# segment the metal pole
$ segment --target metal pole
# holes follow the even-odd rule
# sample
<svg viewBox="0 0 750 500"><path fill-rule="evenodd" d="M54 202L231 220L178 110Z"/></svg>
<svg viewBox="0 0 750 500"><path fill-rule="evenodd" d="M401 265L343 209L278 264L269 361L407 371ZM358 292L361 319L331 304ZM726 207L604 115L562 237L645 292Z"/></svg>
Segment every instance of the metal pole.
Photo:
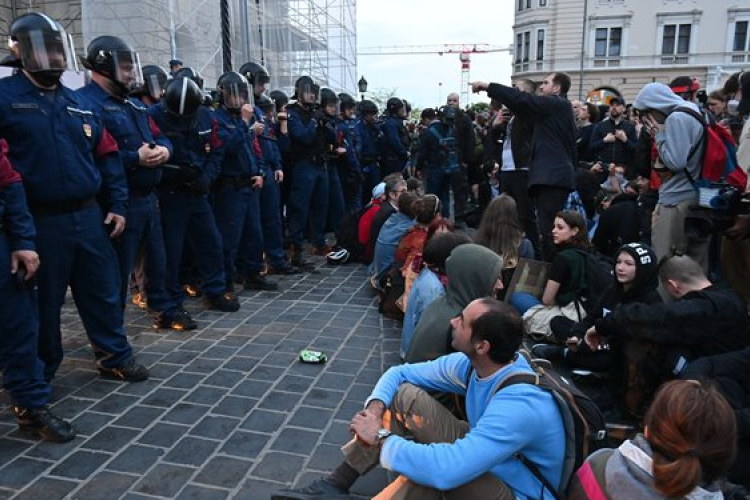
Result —
<svg viewBox="0 0 750 500"><path fill-rule="evenodd" d="M170 35L170 43L171 59L177 59L176 34L176 30L174 18L174 9L173 0L168 0L168 10L170 26L169 37Z"/></svg>
<svg viewBox="0 0 750 500"><path fill-rule="evenodd" d="M263 28L263 18L261 10L260 0L255 0L256 4L257 13L258 21L259 39L260 53L260 64L265 65L264 51Z"/></svg>
<svg viewBox="0 0 750 500"><path fill-rule="evenodd" d="M239 3L240 27L241 32L242 54L242 59L243 63L249 61L251 56L250 51L249 22L248 15L247 0L240 0Z"/></svg>
<svg viewBox="0 0 750 500"><path fill-rule="evenodd" d="M223 67L223 72L228 72L232 70L231 38L231 29L230 24L228 0L221 0L220 3L221 23L222 43Z"/></svg>
<svg viewBox="0 0 750 500"><path fill-rule="evenodd" d="M587 10L588 0L584 0L583 11L582 31L581 52L580 57L579 80L579 92L578 99L581 100L583 99L583 81L584 65L586 50L585 51L586 45L587 19Z"/></svg>

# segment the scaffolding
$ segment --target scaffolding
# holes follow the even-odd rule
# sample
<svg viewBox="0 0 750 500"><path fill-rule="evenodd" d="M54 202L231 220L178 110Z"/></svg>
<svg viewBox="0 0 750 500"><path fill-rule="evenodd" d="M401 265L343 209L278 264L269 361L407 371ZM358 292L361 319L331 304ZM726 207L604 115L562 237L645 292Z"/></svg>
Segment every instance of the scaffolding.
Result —
<svg viewBox="0 0 750 500"><path fill-rule="evenodd" d="M322 85L356 94L356 0L229 0L233 68L237 69L245 62L252 60L264 64L271 74L271 88L291 92L295 80L301 75L311 75ZM142 64L157 64L166 67L170 59L177 58L202 73L207 88L212 88L223 71L221 43L222 38L220 1L210 0L0 0L0 11L11 12L41 11L60 21L75 38L77 50L82 53L89 42L99 35L114 35L122 37L140 53ZM7 23L0 30L7 32Z"/></svg>

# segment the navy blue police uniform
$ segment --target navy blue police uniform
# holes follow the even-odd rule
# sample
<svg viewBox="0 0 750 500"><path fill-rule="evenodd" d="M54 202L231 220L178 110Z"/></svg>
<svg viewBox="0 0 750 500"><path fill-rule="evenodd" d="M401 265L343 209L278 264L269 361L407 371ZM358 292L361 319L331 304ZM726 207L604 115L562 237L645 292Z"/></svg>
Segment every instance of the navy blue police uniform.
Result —
<svg viewBox="0 0 750 500"><path fill-rule="evenodd" d="M357 120L354 118L347 119L339 118L336 125L337 129L338 141L346 150L346 154L338 159L337 166L344 197L345 213L349 214L354 213L358 213L362 207L362 193L363 177L362 170L357 155L357 137L356 128Z"/></svg>
<svg viewBox="0 0 750 500"><path fill-rule="evenodd" d="M372 190L382 179L380 167L380 162L383 149L384 135L380 124L374 123L371 124L363 119L357 121L355 128L356 135L355 142L355 149L364 178L362 199L364 203L369 203Z"/></svg>
<svg viewBox="0 0 750 500"><path fill-rule="evenodd" d="M381 172L384 177L392 173L402 172L406 164L408 157L408 151L406 144L405 138L407 134L403 122L403 118L395 116L389 116L383 125L384 141L381 165Z"/></svg>

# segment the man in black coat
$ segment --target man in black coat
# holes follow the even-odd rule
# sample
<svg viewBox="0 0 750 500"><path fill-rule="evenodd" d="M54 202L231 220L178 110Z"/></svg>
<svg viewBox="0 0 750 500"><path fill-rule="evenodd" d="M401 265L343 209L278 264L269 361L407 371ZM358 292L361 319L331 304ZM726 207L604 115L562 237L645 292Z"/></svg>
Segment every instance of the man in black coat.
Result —
<svg viewBox="0 0 750 500"><path fill-rule="evenodd" d="M556 213L562 209L570 192L575 188L574 179L574 166L577 131L572 107L566 96L571 84L571 78L566 73L554 72L546 76L539 90L541 95L534 95L515 88L495 83L475 82L471 83L473 92L486 91L489 97L497 100L518 116L530 117L535 121L531 159L529 163L529 181L528 188L534 202L538 219L538 225L542 240L542 255L544 260L551 261L555 253L551 233Z"/></svg>

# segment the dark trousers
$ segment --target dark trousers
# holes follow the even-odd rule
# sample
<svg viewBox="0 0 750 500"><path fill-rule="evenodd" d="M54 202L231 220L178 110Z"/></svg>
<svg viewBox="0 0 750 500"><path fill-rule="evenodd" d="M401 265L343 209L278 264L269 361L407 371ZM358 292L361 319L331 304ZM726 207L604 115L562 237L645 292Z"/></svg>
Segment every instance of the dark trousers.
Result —
<svg viewBox="0 0 750 500"><path fill-rule="evenodd" d="M441 202L442 208L441 215L445 218L450 218L450 192L452 173L446 173L444 169L438 166L425 168L424 175L424 190L425 194L433 194L437 196Z"/></svg>
<svg viewBox="0 0 750 500"><path fill-rule="evenodd" d="M362 170L364 178L362 189L362 206L366 206L371 200L372 196L372 192L375 186L380 183L382 179L379 165L376 163L366 165L362 164Z"/></svg>
<svg viewBox="0 0 750 500"><path fill-rule="evenodd" d="M556 254L556 250L552 240L552 230L556 214L563 209L567 200L570 190L566 188L562 188L549 186L534 186L530 193L536 210L539 230L541 237L542 260L551 262Z"/></svg>
<svg viewBox="0 0 750 500"><path fill-rule="evenodd" d="M133 271L138 257L142 252L144 260L145 289L141 289L146 295L148 302L148 306L151 311L162 313L170 313L165 285L166 271L166 258L163 235L159 211L155 193L144 197L130 198L129 203L125 230L113 243L118 257L121 281L120 290L120 300L124 309L128 288L128 278Z"/></svg>
<svg viewBox="0 0 750 500"><path fill-rule="evenodd" d="M500 178L500 188L501 192L507 194L513 198L516 203L519 220L526 236L531 242L534 249L535 257L537 260L541 259L541 247L539 231L535 209L528 191L528 170L501 171Z"/></svg>
<svg viewBox="0 0 750 500"><path fill-rule="evenodd" d="M283 247L283 232L282 213L280 209L280 195L281 191L280 186L274 179L273 172L268 168L264 185L260 192L260 214L264 248L272 266L275 268L280 268L285 266L287 257Z"/></svg>
<svg viewBox="0 0 750 500"><path fill-rule="evenodd" d="M10 259L11 249L5 233L0 228L0 371L3 375L3 387L17 405L29 408L37 408L47 403L51 392L49 385L45 382L43 374L43 364L38 357L38 317L36 307L36 291L22 290L16 282L15 276L10 273Z"/></svg>
<svg viewBox="0 0 750 500"><path fill-rule="evenodd" d="M329 180L327 228L335 233L337 238L342 218L345 212L345 202L343 190L339 175L338 169L334 166L329 168L328 175Z"/></svg>
<svg viewBox="0 0 750 500"><path fill-rule="evenodd" d="M241 241L246 241L247 245L243 250L240 260L242 265L240 273L259 273L263 267L263 250L264 242L260 216L259 191L251 187L237 188L227 185L214 193L213 199L213 205L217 228L221 236L223 255L223 267L226 280L226 290L232 290L236 264Z"/></svg>
<svg viewBox="0 0 750 500"><path fill-rule="evenodd" d="M463 219L466 215L466 206L468 198L468 193L469 189L467 175L467 168L460 165L452 174L450 180L450 185L453 192L454 206L454 219L458 221Z"/></svg>
<svg viewBox="0 0 750 500"><path fill-rule="evenodd" d="M37 232L36 246L42 263L38 275L39 305L39 357L45 365L44 376L48 381L53 378L63 359L60 312L69 285L98 364L110 368L119 366L133 358L132 349L123 330L123 310L120 299L120 280L117 258L103 223L104 217L97 204L88 208L68 214L36 216L35 221Z"/></svg>
<svg viewBox="0 0 750 500"><path fill-rule="evenodd" d="M322 247L326 242L325 232L326 228L328 205L328 190L329 186L328 173L328 168L324 165L313 163L309 161L298 161L294 167L294 175L292 188L288 202L288 206L290 221L290 236L295 247L302 248L305 230L308 224L309 217L311 238L313 246Z"/></svg>

